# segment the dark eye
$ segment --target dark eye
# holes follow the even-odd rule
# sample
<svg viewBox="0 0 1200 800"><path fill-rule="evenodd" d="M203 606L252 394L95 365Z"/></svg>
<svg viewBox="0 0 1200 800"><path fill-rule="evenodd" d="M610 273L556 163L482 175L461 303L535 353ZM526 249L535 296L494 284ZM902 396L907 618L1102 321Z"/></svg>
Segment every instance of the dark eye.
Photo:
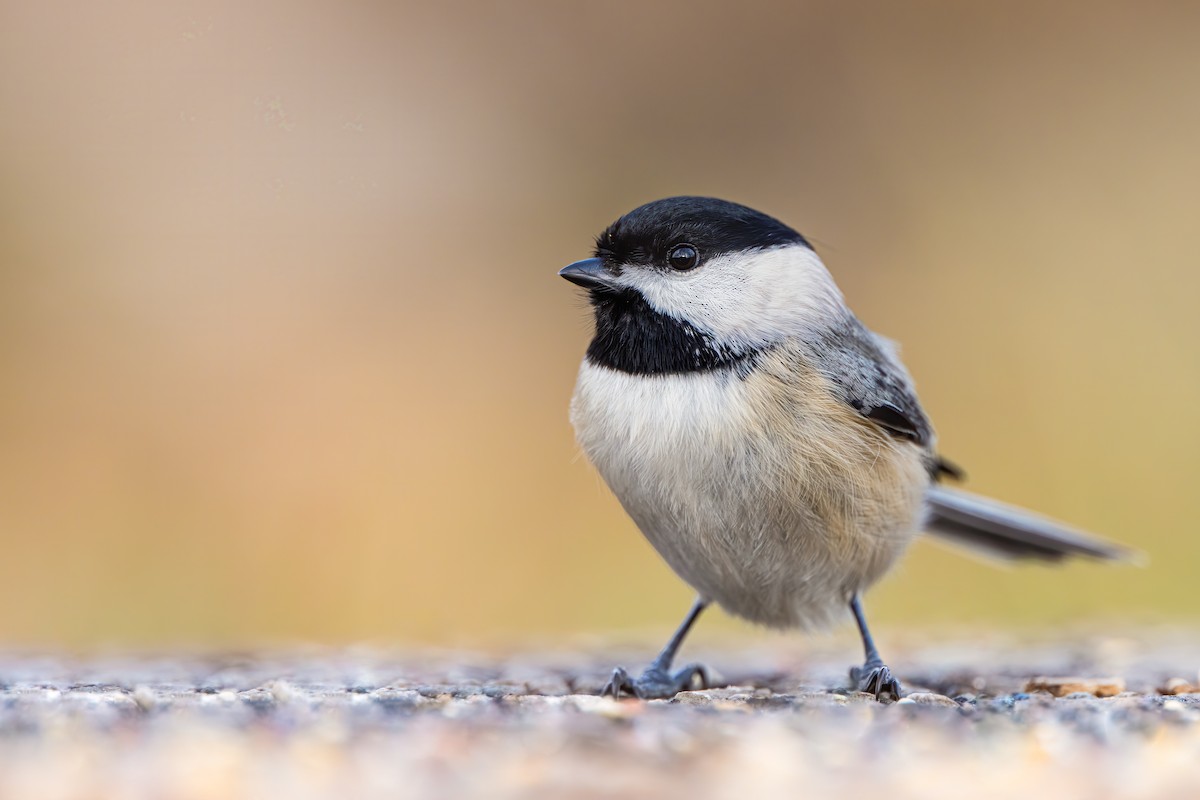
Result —
<svg viewBox="0 0 1200 800"><path fill-rule="evenodd" d="M668 256L668 263L671 268L680 271L686 271L694 268L699 264L700 256L696 248L689 244L681 244L674 247L670 252Z"/></svg>

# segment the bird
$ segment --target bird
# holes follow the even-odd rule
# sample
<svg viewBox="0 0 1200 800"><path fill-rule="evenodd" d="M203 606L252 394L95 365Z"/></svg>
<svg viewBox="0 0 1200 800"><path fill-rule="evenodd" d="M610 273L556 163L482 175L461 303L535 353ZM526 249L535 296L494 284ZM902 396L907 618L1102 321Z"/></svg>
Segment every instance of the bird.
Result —
<svg viewBox="0 0 1200 800"><path fill-rule="evenodd" d="M577 442L640 531L675 573L698 594L684 620L658 656L637 676L618 666L601 694L662 699L711 681L700 663L673 669L678 650L700 614L713 602L735 616L769 628L813 631L853 617L862 640L864 663L849 670L850 687L886 702L901 698L903 687L881 656L867 624L861 595L890 569L922 531L1002 559L1058 562L1074 555L1104 560L1127 559L1130 550L1038 515L945 485L963 472L938 454L936 435L893 342L870 331L854 314L811 243L792 227L747 206L711 197L679 196L649 202L619 217L596 238L593 255L562 268L558 275L586 290L595 329L580 366L569 411Z"/></svg>

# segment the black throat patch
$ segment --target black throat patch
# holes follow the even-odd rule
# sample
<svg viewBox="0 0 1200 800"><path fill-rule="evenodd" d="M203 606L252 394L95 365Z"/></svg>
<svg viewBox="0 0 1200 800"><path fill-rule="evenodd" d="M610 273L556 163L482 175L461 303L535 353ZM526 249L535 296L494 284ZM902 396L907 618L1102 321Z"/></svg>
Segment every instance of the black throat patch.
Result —
<svg viewBox="0 0 1200 800"><path fill-rule="evenodd" d="M588 348L586 358L590 363L627 373L640 375L673 374L709 371L751 364L758 350L734 350L714 342L711 336L687 323L653 309L637 291L627 289L620 291L593 291L591 300L595 314L596 334Z"/></svg>

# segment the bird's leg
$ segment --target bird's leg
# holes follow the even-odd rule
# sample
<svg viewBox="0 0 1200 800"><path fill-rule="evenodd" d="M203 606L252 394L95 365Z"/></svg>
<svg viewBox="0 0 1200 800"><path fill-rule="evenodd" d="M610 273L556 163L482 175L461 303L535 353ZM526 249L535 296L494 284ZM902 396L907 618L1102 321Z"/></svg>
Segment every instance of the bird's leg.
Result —
<svg viewBox="0 0 1200 800"><path fill-rule="evenodd" d="M859 628L865 652L865 661L862 667L851 668L850 677L853 687L860 691L871 693L879 700L898 700L901 695L901 687L899 682L892 674L881 658L868 628L859 596L855 593L850 602L850 607Z"/></svg>
<svg viewBox="0 0 1200 800"><path fill-rule="evenodd" d="M672 674L671 667L677 651L692 625L707 605L707 601L698 597L684 620L665 647L646 670L638 678L632 678L624 668L616 667L610 680L601 691L601 696L610 695L617 699L624 693L643 699L654 699L669 698L680 692L691 688L698 677L700 688L707 688L709 684L707 670L701 664L690 664Z"/></svg>

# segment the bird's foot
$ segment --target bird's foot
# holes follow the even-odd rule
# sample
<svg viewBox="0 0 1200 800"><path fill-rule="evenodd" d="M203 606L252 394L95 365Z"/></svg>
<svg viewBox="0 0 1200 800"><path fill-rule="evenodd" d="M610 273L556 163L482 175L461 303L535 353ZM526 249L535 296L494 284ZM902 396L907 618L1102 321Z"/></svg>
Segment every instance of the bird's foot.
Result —
<svg viewBox="0 0 1200 800"><path fill-rule="evenodd" d="M887 666L881 662L876 661L867 663L860 667L853 667L850 671L850 679L853 686L857 691L866 692L874 695L881 702L898 700L901 696L901 686L899 682L892 674Z"/></svg>
<svg viewBox="0 0 1200 800"><path fill-rule="evenodd" d="M619 667L615 669L610 680L601 691L601 696L611 696L617 700L624 694L641 699L665 699L674 697L679 692L692 689L697 681L701 689L709 688L709 680L707 670L700 664L690 664L672 674L657 666L651 666L635 679L623 668Z"/></svg>

